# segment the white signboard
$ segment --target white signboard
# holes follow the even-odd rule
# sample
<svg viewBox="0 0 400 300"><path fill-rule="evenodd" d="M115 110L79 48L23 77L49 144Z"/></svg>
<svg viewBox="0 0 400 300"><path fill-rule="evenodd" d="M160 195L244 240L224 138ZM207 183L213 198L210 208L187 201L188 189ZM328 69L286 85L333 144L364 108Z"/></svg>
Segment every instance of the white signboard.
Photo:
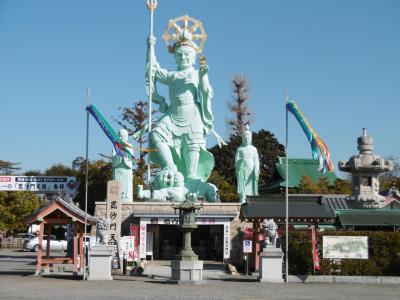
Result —
<svg viewBox="0 0 400 300"><path fill-rule="evenodd" d="M177 217L153 217L155 218L150 218L150 220L149 224L172 225L179 225L179 218ZM224 224L221 221L215 218L196 217L196 224L199 225L219 225Z"/></svg>
<svg viewBox="0 0 400 300"><path fill-rule="evenodd" d="M120 258L123 258L124 255L126 255L126 258L128 262L130 262L134 261L134 259L135 243L134 236L124 236L120 238Z"/></svg>
<svg viewBox="0 0 400 300"><path fill-rule="evenodd" d="M222 226L224 226L223 239L224 239L223 244L224 249L223 256L224 259L229 259L230 257L230 223L226 223Z"/></svg>
<svg viewBox="0 0 400 300"><path fill-rule="evenodd" d="M243 253L252 253L252 240L243 240Z"/></svg>
<svg viewBox="0 0 400 300"><path fill-rule="evenodd" d="M70 176L0 176L0 191L30 191L40 193L49 193L64 192L73 199L76 194L76 190L78 185L77 182L76 177Z"/></svg>
<svg viewBox="0 0 400 300"><path fill-rule="evenodd" d="M120 182L116 181L108 181L107 186L107 190L106 209L107 219L109 223L108 245L118 245L119 238L121 233L121 196L120 189L121 191L121 186Z"/></svg>
<svg viewBox="0 0 400 300"><path fill-rule="evenodd" d="M323 258L336 259L368 259L368 236L323 236Z"/></svg>

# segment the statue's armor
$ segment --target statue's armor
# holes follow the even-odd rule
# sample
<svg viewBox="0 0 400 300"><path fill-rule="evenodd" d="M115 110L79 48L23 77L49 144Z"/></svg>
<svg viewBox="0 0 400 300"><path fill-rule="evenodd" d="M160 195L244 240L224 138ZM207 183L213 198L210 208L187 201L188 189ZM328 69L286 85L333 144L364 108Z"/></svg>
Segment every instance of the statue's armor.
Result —
<svg viewBox="0 0 400 300"><path fill-rule="evenodd" d="M169 91L170 105L168 110L155 124L152 130L155 133L166 143L172 147L179 147L182 142L185 142L188 146L196 144L196 145L205 146L205 133L203 124L197 101L197 89L199 80L197 71L193 69L182 71L167 71L158 67L156 73L156 79L163 83L169 84Z"/></svg>

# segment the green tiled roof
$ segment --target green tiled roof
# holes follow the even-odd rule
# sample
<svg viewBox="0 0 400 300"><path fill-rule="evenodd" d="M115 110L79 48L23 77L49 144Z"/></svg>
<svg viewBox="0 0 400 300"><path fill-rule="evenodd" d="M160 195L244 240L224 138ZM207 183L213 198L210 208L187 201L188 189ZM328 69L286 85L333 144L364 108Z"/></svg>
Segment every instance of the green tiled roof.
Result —
<svg viewBox="0 0 400 300"><path fill-rule="evenodd" d="M400 226L400 211L396 210L390 211L375 210L363 209L355 209L351 210L339 210L336 212L341 224L344 226L390 226L388 227L396 226Z"/></svg>
<svg viewBox="0 0 400 300"><path fill-rule="evenodd" d="M331 185L337 178L334 172L327 172L323 173L319 171L319 161L312 159L289 158L288 164L289 172L289 187L298 187L300 183L302 176L307 175L311 177L314 182L318 182L320 177L326 177ZM271 179L265 186L260 188L260 190L274 190L280 187L286 187L286 157L279 157L279 161L275 165L275 170Z"/></svg>
<svg viewBox="0 0 400 300"><path fill-rule="evenodd" d="M242 204L241 209L241 216L248 219L257 218L265 219L266 218L284 218L286 213L285 209L285 197L280 195L279 196L275 195L266 196L261 195L259 196L248 196L246 203ZM293 195L289 195L288 203L289 207L289 218L299 218L303 220L303 218L316 218L335 219L335 214L326 203L322 203L319 195L302 195L297 194Z"/></svg>

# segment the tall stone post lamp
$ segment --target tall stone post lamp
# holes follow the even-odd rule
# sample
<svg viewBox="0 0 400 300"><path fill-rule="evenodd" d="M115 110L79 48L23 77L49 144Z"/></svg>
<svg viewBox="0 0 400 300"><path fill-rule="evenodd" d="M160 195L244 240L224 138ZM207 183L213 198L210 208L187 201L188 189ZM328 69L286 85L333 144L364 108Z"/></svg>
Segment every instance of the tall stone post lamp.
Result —
<svg viewBox="0 0 400 300"><path fill-rule="evenodd" d="M191 233L198 227L195 218L196 213L202 208L203 204L197 204L188 197L181 205L173 205L174 209L179 211L179 219L180 223L179 228L182 232L183 236L183 246L181 252L176 257L176 259L171 261L171 273L172 281L179 283L195 283L202 282L203 261L199 261L197 255L193 252L191 244Z"/></svg>

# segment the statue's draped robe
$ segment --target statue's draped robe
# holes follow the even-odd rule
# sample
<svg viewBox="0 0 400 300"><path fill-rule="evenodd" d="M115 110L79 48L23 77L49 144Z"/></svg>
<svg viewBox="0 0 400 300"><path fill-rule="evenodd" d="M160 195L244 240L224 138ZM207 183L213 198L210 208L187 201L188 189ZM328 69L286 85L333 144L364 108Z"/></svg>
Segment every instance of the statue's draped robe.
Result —
<svg viewBox="0 0 400 300"><path fill-rule="evenodd" d="M133 174L132 169L133 165L131 160L127 157L122 157L115 152L113 147L112 161L113 173L113 180L120 182L121 186L121 202L133 202ZM133 149L130 144L128 149ZM131 152L133 155L132 151Z"/></svg>
<svg viewBox="0 0 400 300"><path fill-rule="evenodd" d="M185 150L189 147L196 145L200 147L199 162L197 169L197 175L202 181L206 181L210 175L214 167L214 156L205 148L205 134L209 132L212 128L213 116L211 110L211 94L199 89L199 82L198 71L192 68L182 71L168 71L156 65L155 79L169 86L169 92L170 104L168 109L165 113L154 125L152 131L157 133L164 141L170 147L174 163L179 171L186 178L188 174L184 160ZM150 153L150 158L153 163L160 164L157 153ZM156 146L149 144L152 148Z"/></svg>
<svg viewBox="0 0 400 300"><path fill-rule="evenodd" d="M240 195L240 199L241 203L245 203L246 196L258 195L258 188L259 166L259 159L257 150L253 145L242 146L237 149L235 157L235 165L237 181L237 191Z"/></svg>

